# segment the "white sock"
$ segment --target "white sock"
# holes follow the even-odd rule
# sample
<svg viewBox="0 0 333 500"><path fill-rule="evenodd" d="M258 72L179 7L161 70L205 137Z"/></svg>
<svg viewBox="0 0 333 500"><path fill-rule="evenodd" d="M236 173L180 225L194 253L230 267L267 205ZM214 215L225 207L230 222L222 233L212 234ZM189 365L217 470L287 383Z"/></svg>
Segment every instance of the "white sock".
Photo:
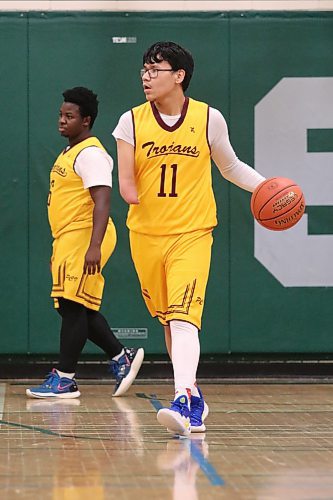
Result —
<svg viewBox="0 0 333 500"><path fill-rule="evenodd" d="M198 333L198 329L193 324L178 320L170 320L170 326L172 341L172 362L174 374L175 392L177 396L184 394L190 398L190 394L189 393L194 386L196 379L196 373L200 355L200 346Z"/></svg>
<svg viewBox="0 0 333 500"><path fill-rule="evenodd" d="M117 361L119 360L121 356L123 356L125 352L124 349L125 348L123 348L120 353L112 358L112 360Z"/></svg>
<svg viewBox="0 0 333 500"><path fill-rule="evenodd" d="M57 374L62 378L63 377L71 379L73 379L75 375L75 373L69 373L63 372L57 369L56 370Z"/></svg>

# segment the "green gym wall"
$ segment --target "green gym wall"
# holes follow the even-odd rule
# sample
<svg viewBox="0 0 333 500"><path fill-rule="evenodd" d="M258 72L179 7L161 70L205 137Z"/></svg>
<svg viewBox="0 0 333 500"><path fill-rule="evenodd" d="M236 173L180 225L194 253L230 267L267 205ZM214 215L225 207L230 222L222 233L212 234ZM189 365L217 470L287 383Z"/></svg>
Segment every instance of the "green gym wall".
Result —
<svg viewBox="0 0 333 500"><path fill-rule="evenodd" d="M86 86L98 93L101 107L94 130L116 161L116 148L111 133L120 115L131 107L144 101L139 75L144 49L157 40L173 40L189 48L195 59L195 71L188 94L221 110L228 122L231 140L239 158L266 174L292 177L303 186L308 206L303 223L304 238L289 246L289 235L280 235L287 241L282 259L284 283L255 252L255 229L249 206L251 194L227 183L213 165L213 178L218 208L219 225L214 232L213 257L201 335L202 353L327 353L332 351L333 296L331 243L333 222L330 194L322 195L333 182L333 114L330 110L333 102L333 12L320 12L100 13L40 13L6 13L0 13L1 164L1 222L1 322L0 353L57 353L60 321L49 296L51 283L49 269L51 242L46 209L50 167L65 143L57 131L57 119L64 89L79 85ZM127 345L145 347L148 354L165 353L162 329L156 319L150 318L144 306L135 272L131 262L125 221L127 209L118 192L117 171L115 167L112 200L112 214L118 233L118 246L105 271L106 284L102 312ZM284 130L274 127L276 115L290 114L297 126L297 111L320 99L332 89L331 98L320 114L320 120L304 134L304 154L312 163L296 163L298 143L288 149L283 148L284 138L292 141L293 129ZM280 89L289 89L289 83L296 86L297 106L280 100ZM308 83L316 83L312 94L304 91ZM277 262L267 246L268 261ZM93 346L88 345L84 352L97 353ZM314 246L308 258L307 242ZM259 236L259 253L264 246ZM321 264L321 276L314 263ZM294 277L298 265L300 278Z"/></svg>

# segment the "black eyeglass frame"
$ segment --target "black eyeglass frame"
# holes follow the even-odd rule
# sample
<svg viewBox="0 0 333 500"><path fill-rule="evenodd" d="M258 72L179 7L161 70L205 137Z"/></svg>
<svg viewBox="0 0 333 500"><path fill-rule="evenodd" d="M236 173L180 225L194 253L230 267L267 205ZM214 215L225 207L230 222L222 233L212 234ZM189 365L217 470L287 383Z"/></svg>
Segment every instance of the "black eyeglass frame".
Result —
<svg viewBox="0 0 333 500"><path fill-rule="evenodd" d="M141 79L145 74L146 73L148 73L150 79L154 79L158 77L158 73L161 72L172 72L176 71L170 68L170 69L151 68L151 69L142 68L140 71L140 75ZM156 72L156 75L154 76L151 75L151 72Z"/></svg>

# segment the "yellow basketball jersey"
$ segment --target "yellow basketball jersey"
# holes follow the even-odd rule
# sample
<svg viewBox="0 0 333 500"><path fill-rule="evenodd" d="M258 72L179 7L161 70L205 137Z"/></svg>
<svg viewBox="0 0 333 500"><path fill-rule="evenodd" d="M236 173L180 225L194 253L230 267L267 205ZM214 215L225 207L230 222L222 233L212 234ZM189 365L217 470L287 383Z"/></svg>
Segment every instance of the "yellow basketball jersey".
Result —
<svg viewBox="0 0 333 500"><path fill-rule="evenodd" d="M160 235L184 233L199 229L213 228L217 223L216 214L216 205L212 188L210 149L207 136L208 122L208 105L186 97L181 116L175 125L169 127L162 120L154 104L148 102L132 109L135 143L135 175L140 205L130 205L127 222L128 227L132 230L140 233Z"/></svg>
<svg viewBox="0 0 333 500"><path fill-rule="evenodd" d="M76 158L81 151L88 147L98 147L105 150L99 140L95 137L90 137L67 150L64 150L58 157L51 170L50 177L50 190L48 200L48 213L49 221L53 237L58 238L62 233L76 229L82 229L92 226L92 220L94 205L89 190L84 188L82 179L75 171L75 162Z"/></svg>

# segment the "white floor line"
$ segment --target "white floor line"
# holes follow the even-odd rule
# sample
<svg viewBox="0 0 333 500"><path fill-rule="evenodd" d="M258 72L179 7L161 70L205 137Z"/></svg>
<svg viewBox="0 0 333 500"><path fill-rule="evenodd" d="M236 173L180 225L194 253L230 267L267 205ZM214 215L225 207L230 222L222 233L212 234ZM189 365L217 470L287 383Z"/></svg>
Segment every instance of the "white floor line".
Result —
<svg viewBox="0 0 333 500"><path fill-rule="evenodd" d="M0 418L1 420L3 416L4 402L5 398L6 384L4 383L0 383Z"/></svg>

